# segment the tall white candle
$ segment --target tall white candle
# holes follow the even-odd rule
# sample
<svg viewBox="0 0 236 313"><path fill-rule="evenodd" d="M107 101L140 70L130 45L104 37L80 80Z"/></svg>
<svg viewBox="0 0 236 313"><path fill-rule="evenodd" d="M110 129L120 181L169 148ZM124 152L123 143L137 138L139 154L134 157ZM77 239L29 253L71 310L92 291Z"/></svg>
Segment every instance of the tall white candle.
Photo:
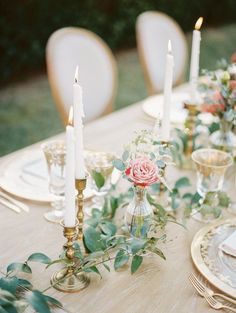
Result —
<svg viewBox="0 0 236 313"><path fill-rule="evenodd" d="M172 91L173 73L174 61L172 53L171 42L169 39L168 46L168 52L166 56L165 78L164 86L164 90L163 111L162 123L161 132L161 139L164 141L168 142L170 138L170 117L171 99Z"/></svg>
<svg viewBox="0 0 236 313"><path fill-rule="evenodd" d="M71 107L69 115L69 122L66 128L66 168L65 191L65 210L64 223L66 227L71 227L75 226L76 219L75 200L75 160L74 137L74 129L72 125L71 126L73 119L73 108Z"/></svg>
<svg viewBox="0 0 236 313"><path fill-rule="evenodd" d="M84 152L83 143L83 119L84 115L82 97L82 89L80 85L79 86L78 73L78 65L76 68L75 77L75 81L73 87L73 94L74 116L74 120L75 142L75 177L78 179L86 178L85 177Z"/></svg>
<svg viewBox="0 0 236 313"><path fill-rule="evenodd" d="M190 99L191 103L196 104L197 98L197 87L199 72L199 68L200 48L201 34L200 29L203 21L203 17L199 17L195 25L195 28L193 32L192 43L191 57L190 70Z"/></svg>

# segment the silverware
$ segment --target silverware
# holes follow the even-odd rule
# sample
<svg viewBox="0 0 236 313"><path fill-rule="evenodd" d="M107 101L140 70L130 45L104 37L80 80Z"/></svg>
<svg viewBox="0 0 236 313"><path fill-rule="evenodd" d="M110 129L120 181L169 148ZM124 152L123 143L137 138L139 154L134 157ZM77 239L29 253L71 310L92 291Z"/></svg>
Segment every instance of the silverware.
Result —
<svg viewBox="0 0 236 313"><path fill-rule="evenodd" d="M229 306L225 305L222 304L222 303L211 296L205 292L204 297L211 307L217 310L221 309L225 309L229 310L233 312L236 312L236 309L233 308Z"/></svg>
<svg viewBox="0 0 236 313"><path fill-rule="evenodd" d="M6 207L12 210L17 213L20 213L21 212L20 208L15 205L14 204L9 202L9 201L2 198L0 198L0 203L4 205Z"/></svg>
<svg viewBox="0 0 236 313"><path fill-rule="evenodd" d="M216 296L221 298L227 301L228 301L233 304L236 304L236 300L233 299L220 293L216 293L211 289L207 287L192 273L189 275L189 279L192 284L197 290L199 293L199 294L203 296L204 293L206 293L213 297Z"/></svg>
<svg viewBox="0 0 236 313"><path fill-rule="evenodd" d="M15 205L21 209L26 212L29 212L29 206L15 199L1 191L0 192L0 197L4 198L5 199Z"/></svg>

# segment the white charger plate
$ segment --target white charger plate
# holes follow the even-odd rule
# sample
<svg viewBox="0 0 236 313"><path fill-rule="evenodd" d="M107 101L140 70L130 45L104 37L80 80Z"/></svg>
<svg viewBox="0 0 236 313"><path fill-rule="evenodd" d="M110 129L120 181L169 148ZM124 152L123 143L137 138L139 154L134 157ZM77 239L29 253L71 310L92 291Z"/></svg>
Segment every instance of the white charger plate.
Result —
<svg viewBox="0 0 236 313"><path fill-rule="evenodd" d="M43 153L40 149L36 149L24 152L18 156L12 157L9 161L3 162L0 166L0 187L4 190L13 195L24 199L39 202L43 202L47 203L53 201L52 197L49 192L48 187L48 177L46 164ZM89 185L89 179L88 181L87 187L84 193L84 198L87 199L91 198L93 194L92 190ZM113 184L117 183L120 177L120 172L114 169L112 176L112 182Z"/></svg>
<svg viewBox="0 0 236 313"><path fill-rule="evenodd" d="M172 94L171 103L171 107L170 116L171 122L178 124L183 123L185 120L187 116L187 111L183 106L184 101L185 101L189 98L189 94L187 93L174 93ZM162 118L163 112L163 95L155 95L150 97L149 97L143 101L142 107L144 112L151 117L156 118L158 117Z"/></svg>

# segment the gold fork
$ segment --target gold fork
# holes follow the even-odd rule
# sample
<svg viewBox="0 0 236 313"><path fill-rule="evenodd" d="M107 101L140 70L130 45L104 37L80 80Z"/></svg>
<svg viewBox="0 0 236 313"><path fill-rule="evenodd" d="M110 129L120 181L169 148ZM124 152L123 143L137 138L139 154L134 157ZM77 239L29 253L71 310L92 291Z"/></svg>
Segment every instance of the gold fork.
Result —
<svg viewBox="0 0 236 313"><path fill-rule="evenodd" d="M206 300L212 308L217 309L215 310L224 309L231 310L232 312L236 312L236 309L233 308L229 306L224 305L220 302L208 294L207 293L203 293L205 294L203 295Z"/></svg>
<svg viewBox="0 0 236 313"><path fill-rule="evenodd" d="M204 285L203 284L192 272L189 276L189 279L192 284L197 290L200 295L204 296L204 293L206 293L213 297L215 296L220 297L225 300L228 301L233 304L236 304L236 300L233 299L222 294L218 293L216 293L212 290Z"/></svg>

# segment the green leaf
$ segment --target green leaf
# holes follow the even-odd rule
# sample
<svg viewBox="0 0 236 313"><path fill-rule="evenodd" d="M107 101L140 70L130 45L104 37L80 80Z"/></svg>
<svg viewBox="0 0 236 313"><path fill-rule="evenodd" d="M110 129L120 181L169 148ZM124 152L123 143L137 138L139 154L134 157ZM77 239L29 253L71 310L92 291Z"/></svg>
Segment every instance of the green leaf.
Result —
<svg viewBox="0 0 236 313"><path fill-rule="evenodd" d="M136 254L139 251L143 249L144 249L145 245L146 245L147 241L142 239L133 238L131 242L131 248L132 254Z"/></svg>
<svg viewBox="0 0 236 313"><path fill-rule="evenodd" d="M192 204L198 204L200 199L203 197L199 196L201 195L196 192L193 196L192 198L192 202L191 200Z"/></svg>
<svg viewBox="0 0 236 313"><path fill-rule="evenodd" d="M13 303L8 303L2 306L0 306L0 313L6 313L4 312L9 313L18 313L17 309L16 308Z"/></svg>
<svg viewBox="0 0 236 313"><path fill-rule="evenodd" d="M114 236L116 232L117 228L116 229L116 225L111 222L107 221L103 221L100 225L100 227L103 233L109 236Z"/></svg>
<svg viewBox="0 0 236 313"><path fill-rule="evenodd" d="M103 263L103 265L108 272L110 272L110 268L107 264Z"/></svg>
<svg viewBox="0 0 236 313"><path fill-rule="evenodd" d="M97 274L102 278L101 274L96 266L91 266L91 267L83 269L85 273L86 272L92 272L96 274Z"/></svg>
<svg viewBox="0 0 236 313"><path fill-rule="evenodd" d="M33 290L35 291L30 291L25 294L25 298L27 302L31 305L36 312L41 313L50 313L50 309L48 304L43 294L37 290Z"/></svg>
<svg viewBox="0 0 236 313"><path fill-rule="evenodd" d="M16 271L28 273L32 273L32 270L31 269L27 264L23 263L19 263L15 262L16 263L10 263L12 264L8 265L7 269L7 273L12 271Z"/></svg>
<svg viewBox="0 0 236 313"><path fill-rule="evenodd" d="M63 306L58 300L54 298L47 295L43 295L45 300L46 300L47 303L51 306L57 306L62 308Z"/></svg>
<svg viewBox="0 0 236 313"><path fill-rule="evenodd" d="M148 250L159 256L163 259L166 260L165 256L161 250L154 246L150 246L149 248L148 246Z"/></svg>
<svg viewBox="0 0 236 313"><path fill-rule="evenodd" d="M33 286L28 280L22 279L18 279L18 282L17 283L20 288L21 286L28 289L32 289L33 287Z"/></svg>
<svg viewBox="0 0 236 313"><path fill-rule="evenodd" d="M35 253L31 255L28 258L27 262L29 261L33 262L37 262L45 264L47 264L51 263L52 260L49 257L42 253Z"/></svg>
<svg viewBox="0 0 236 313"><path fill-rule="evenodd" d="M89 251L93 252L103 250L105 249L105 245L104 242L101 237L101 234L93 228L91 227L87 227L84 232L84 241L86 246L89 250Z"/></svg>
<svg viewBox="0 0 236 313"><path fill-rule="evenodd" d="M45 267L48 268L53 265L56 264L60 263L67 264L71 264L72 262L66 258L62 258L54 260Z"/></svg>
<svg viewBox="0 0 236 313"><path fill-rule="evenodd" d="M156 163L157 166L162 169L165 168L166 165L164 161L160 160L157 160Z"/></svg>
<svg viewBox="0 0 236 313"><path fill-rule="evenodd" d="M131 272L132 274L136 272L141 265L143 260L143 257L138 255L135 255L132 259L131 268Z"/></svg>
<svg viewBox="0 0 236 313"><path fill-rule="evenodd" d="M16 300L15 296L13 294L6 290L4 290L0 288L0 299L4 298L10 301L12 301Z"/></svg>
<svg viewBox="0 0 236 313"><path fill-rule="evenodd" d="M123 266L129 261L129 257L124 250L120 250L116 255L114 263L114 269L117 270Z"/></svg>
<svg viewBox="0 0 236 313"><path fill-rule="evenodd" d="M125 150L122 155L122 159L124 162L127 161L127 160L129 156L129 151L127 150Z"/></svg>
<svg viewBox="0 0 236 313"><path fill-rule="evenodd" d="M113 160L113 163L114 167L121 171L124 171L126 167L125 163L121 160L120 159L117 159Z"/></svg>
<svg viewBox="0 0 236 313"><path fill-rule="evenodd" d="M178 179L175 184L175 187L173 187L177 189L191 186L190 181L188 177L183 177L179 179Z"/></svg>
<svg viewBox="0 0 236 313"><path fill-rule="evenodd" d="M0 280L0 288L4 290L6 290L11 293L15 295L17 288L18 283L18 279L15 277L2 277Z"/></svg>
<svg viewBox="0 0 236 313"><path fill-rule="evenodd" d="M4 307L0 306L0 313L9 313L9 310L8 312L7 307L5 311ZM15 312L17 313L17 311Z"/></svg>
<svg viewBox="0 0 236 313"><path fill-rule="evenodd" d="M105 182L105 179L102 174L94 170L92 172L92 178L93 178L98 189L100 189L104 186Z"/></svg>

